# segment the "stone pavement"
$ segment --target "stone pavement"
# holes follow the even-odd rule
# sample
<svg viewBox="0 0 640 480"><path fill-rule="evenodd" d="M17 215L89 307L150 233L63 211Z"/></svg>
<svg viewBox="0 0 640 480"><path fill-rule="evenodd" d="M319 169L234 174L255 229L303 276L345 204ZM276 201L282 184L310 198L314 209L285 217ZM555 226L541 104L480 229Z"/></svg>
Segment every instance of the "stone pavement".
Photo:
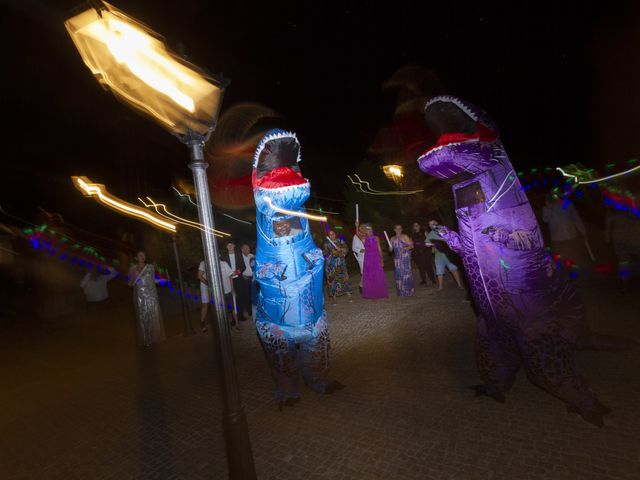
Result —
<svg viewBox="0 0 640 480"><path fill-rule="evenodd" d="M522 371L505 404L475 397L468 387L479 382L473 359L474 317L464 295L449 282L442 293L421 286L415 298L370 302L356 297L351 305L342 297L337 306L328 305L332 346L332 372L347 388L331 396L320 396L303 387L301 403L280 413L271 398L272 382L252 326L245 321L242 331L233 330L234 348L259 479L608 479L640 479L640 350L622 353L579 352L578 364L603 402L615 410L601 430L566 412L562 403L529 384ZM225 479L227 471L220 424L220 400L210 334L182 338L179 317L165 319L170 338L152 351L143 352L135 348L129 306L117 306L91 319L43 339L28 336L3 345L0 355L0 479ZM607 285L585 291L592 322L603 333L640 335L637 295L621 296Z"/></svg>

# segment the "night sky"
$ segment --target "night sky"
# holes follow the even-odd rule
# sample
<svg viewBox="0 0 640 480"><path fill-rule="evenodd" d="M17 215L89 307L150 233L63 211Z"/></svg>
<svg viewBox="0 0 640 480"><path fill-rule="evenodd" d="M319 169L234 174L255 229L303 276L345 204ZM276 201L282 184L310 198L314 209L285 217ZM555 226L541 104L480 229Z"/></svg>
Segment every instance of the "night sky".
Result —
<svg viewBox="0 0 640 480"><path fill-rule="evenodd" d="M395 100L380 87L399 67L412 64L430 68L448 92L464 97L488 111L499 124L505 144L517 168L564 164L578 161L590 165L604 162L603 152L615 152L614 162L637 153L638 102L637 9L624 3L604 2L596 6L580 1L470 2L447 1L355 2L293 1L117 0L114 5L163 34L173 50L181 43L191 61L213 72L221 72L232 80L222 110L238 102L256 102L277 110L302 141L304 160L303 171L319 194L339 196L348 170L365 158L378 129L390 122ZM1 180L2 204L28 217L38 205L82 224L84 213L78 193L70 186L69 175L84 174L106 184L116 193L168 190L172 173L189 177L187 151L172 135L132 112L99 87L82 61L61 23L79 3L70 1L3 0L0 30L5 53L2 99L5 122ZM145 185L139 186L131 171L144 167Z"/></svg>

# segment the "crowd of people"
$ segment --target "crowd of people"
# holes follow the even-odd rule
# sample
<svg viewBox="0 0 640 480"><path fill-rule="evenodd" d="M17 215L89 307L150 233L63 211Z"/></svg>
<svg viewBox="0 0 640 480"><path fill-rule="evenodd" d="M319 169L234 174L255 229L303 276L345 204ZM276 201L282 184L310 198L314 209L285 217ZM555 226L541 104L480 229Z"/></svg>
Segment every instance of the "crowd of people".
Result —
<svg viewBox="0 0 640 480"><path fill-rule="evenodd" d="M459 288L463 288L458 268L447 256L444 251L442 240L434 230L438 223L433 219L429 223L430 232L423 231L419 223L415 222L410 236L404 233L402 225L397 224L387 246L393 260L396 294L404 298L415 294L413 270L414 263L420 273L420 285L427 285L427 276L431 286L437 286L438 291L443 289L445 269L452 274ZM237 252L235 242L229 239L224 245L225 251L219 256L225 307L231 312L230 325L239 327L240 323L254 318L257 306L257 284L254 277L255 257L248 243L243 243ZM138 251L135 257L135 263L129 270L129 286L133 288L133 299L139 345L148 346L166 339L156 284L160 281L154 265L147 263L145 251ZM383 244L369 223L356 223L356 231L351 243L351 250L360 268L361 277L359 287L362 298L374 300L390 297L384 271L384 261ZM345 295L352 302L352 289L346 260L350 250L346 242L338 236L334 230L329 230L323 246L327 295L336 306L338 297ZM115 276L115 271L106 271L101 275L89 272L81 282L88 303L104 301L108 296L106 283ZM198 266L197 276L200 286L200 328L203 333L208 332L207 317L211 301L204 259Z"/></svg>
<svg viewBox="0 0 640 480"><path fill-rule="evenodd" d="M436 220L429 220L430 232L425 232L418 221L413 223L411 235L404 234L402 225L398 224L394 225L394 235L385 241L389 252L393 257L394 277L397 296L406 297L414 295L415 291L413 268L414 264L420 274L420 285L428 285L427 276L431 286L437 286L438 292L444 288L444 271L449 270L459 288L464 289L458 268L447 256L443 241L435 230L438 224ZM361 274L359 289L363 299L375 299L388 298L389 294L384 272L384 263L383 244L379 236L375 235L372 225L368 223L355 223L356 231L351 243L351 250L357 262ZM345 241L337 236L334 230L329 230L323 248L325 259L325 272L328 294L335 306L337 297L345 294L352 302L352 292L346 259L350 249Z"/></svg>
<svg viewBox="0 0 640 480"><path fill-rule="evenodd" d="M425 231L419 221L413 223L409 234L405 233L401 224L394 224L392 237L375 235L371 223L355 223L355 232L350 245L333 230L329 230L322 246L325 261L324 268L327 295L336 306L338 297L346 296L349 302L353 302L353 292L347 262L348 254L353 254L360 271L358 288L362 298L370 300L389 298L389 293L384 271L386 249L392 255L396 296L409 297L415 294L414 266L419 276L419 284L443 291L445 273L449 272L459 289L465 290L459 267L448 256L448 248L438 232L439 222L431 218ZM231 312L230 324L239 328L240 323L255 318L257 303L257 284L254 276L256 259L248 243L243 243L237 252L235 242L227 240L219 260L226 308ZM148 346L165 338L156 285L159 281L153 265L146 263L145 252L139 251L129 272L129 285L134 289L134 308L136 315L139 344ZM571 258L575 264L588 263L587 253L591 254L585 227L575 206L549 193L543 213L543 221L548 224L552 251L564 258ZM115 270L106 269L102 274L88 272L81 282L88 305L97 304L108 298L107 284L116 274ZM200 284L200 328L204 334L208 329L206 320L210 302L209 288L204 259L198 266L197 277ZM625 216L615 211L607 217L607 235L616 240L616 246L629 244L620 240L620 231L632 231L628 228L614 228ZM621 275L623 286L627 286L628 276ZM286 227L279 227L278 233Z"/></svg>

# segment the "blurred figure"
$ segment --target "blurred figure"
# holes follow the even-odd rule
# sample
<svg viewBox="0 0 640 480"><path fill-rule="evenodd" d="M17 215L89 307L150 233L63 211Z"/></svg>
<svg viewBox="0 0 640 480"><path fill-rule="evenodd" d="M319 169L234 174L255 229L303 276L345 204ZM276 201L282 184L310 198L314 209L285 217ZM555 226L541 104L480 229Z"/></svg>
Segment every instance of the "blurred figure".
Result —
<svg viewBox="0 0 640 480"><path fill-rule="evenodd" d="M248 209L252 209L254 205L251 178L254 152L258 143L267 131L281 123L278 113L265 105L247 102L227 106L217 122L216 128L206 145L205 160L209 163L208 178L212 201L214 205L222 209L235 211L234 214L246 219Z"/></svg>
<svg viewBox="0 0 640 480"><path fill-rule="evenodd" d="M208 329L206 325L206 318L208 311L208 306L210 302L209 290L208 283L206 275L206 269L204 260L199 263L197 274L197 277L200 283L200 295L201 303L200 322L200 326L202 333L206 333ZM222 269L222 263L221 265L221 271Z"/></svg>
<svg viewBox="0 0 640 480"><path fill-rule="evenodd" d="M231 240L226 240L226 252L222 253L220 257L222 261L227 263L230 268L232 273L230 277L232 282L231 289L231 295L232 301L235 297L235 304L232 302L232 308L236 317L240 320L244 320L244 318L238 313L246 311L245 305L241 303L244 299L241 294L239 296L238 292L242 289L242 283L241 275L246 269L243 257L241 253L235 251L235 243Z"/></svg>
<svg viewBox="0 0 640 480"><path fill-rule="evenodd" d="M255 257L251 252L250 246L246 243L241 245L241 252L245 266L245 269L240 277L240 281L241 289L238 293L242 298L239 302L243 307L244 310L240 310L239 314L241 321L252 317L252 310L251 293L254 273L251 265L252 261Z"/></svg>
<svg viewBox="0 0 640 480"><path fill-rule="evenodd" d="M559 255L564 259L569 259L578 266L586 264L585 247L587 240L585 227L581 218L578 212L572 203L567 199L563 199L553 192L550 192L547 196L543 213L543 221L549 225L550 236L552 252Z"/></svg>
<svg viewBox="0 0 640 480"><path fill-rule="evenodd" d="M414 247L412 251L412 258L418 268L421 280L420 283L422 285L427 284L426 277L428 276L431 284L435 286L436 282L434 271L434 266L432 250L426 244L426 237L428 233L422 230L420 223L414 221L412 228L411 237Z"/></svg>
<svg viewBox="0 0 640 480"><path fill-rule="evenodd" d="M612 189L624 200L625 206L621 205L609 206L606 213L606 221L605 242L612 244L617 262L617 268L622 293L628 290L630 278L636 269L640 260L640 220L629 211L629 207L636 208L633 194L629 191L625 189Z"/></svg>
<svg viewBox="0 0 640 480"><path fill-rule="evenodd" d="M371 224L363 224L363 228L366 233L364 240L364 253L362 289L362 297L370 299L388 298L388 289L384 272L384 262L379 238L375 236Z"/></svg>
<svg viewBox="0 0 640 480"><path fill-rule="evenodd" d="M148 347L155 343L165 340L165 334L157 290L155 284L160 281L157 280L154 266L146 263L146 256L144 251L138 251L135 256L136 264L129 269L129 281L128 285L134 288L133 294L134 308L137 322L138 344L142 346Z"/></svg>
<svg viewBox="0 0 640 480"><path fill-rule="evenodd" d="M109 267L105 266L104 269L105 274L98 274L96 270L92 270L87 273L81 281L80 286L84 292L87 304L96 304L109 298L107 283L117 275L117 271Z"/></svg>
<svg viewBox="0 0 640 480"><path fill-rule="evenodd" d="M459 289L464 289L458 269L454 263L450 261L446 254L439 249L437 245L445 245L444 239L437 233L438 222L435 220L430 220L429 225L430 231L427 237L428 240L435 245L432 249L434 253L434 258L438 282L438 286L437 290L440 291L443 289L445 269L448 269L457 284Z"/></svg>
<svg viewBox="0 0 640 480"><path fill-rule="evenodd" d="M353 237L352 242L352 251L358 263L360 269L361 277L360 281L359 286L360 293L362 293L362 278L364 271L363 265L365 253L364 240L366 233L364 225L360 226L359 222L355 222L356 232Z"/></svg>
<svg viewBox="0 0 640 480"><path fill-rule="evenodd" d="M250 295L251 299L252 318L255 322L256 317L258 302L259 283L257 282L255 273L256 265L256 260L255 255L252 255L250 262L250 266L254 274L252 277L251 287L251 291Z"/></svg>
<svg viewBox="0 0 640 480"><path fill-rule="evenodd" d="M349 302L352 302L351 297L351 289L347 267L345 258L348 252L348 247L345 242L338 238L334 230L329 230L327 237L323 247L325 262L324 267L328 288L328 292L333 301L333 305L336 305L336 297L345 294L348 296Z"/></svg>
<svg viewBox="0 0 640 480"><path fill-rule="evenodd" d="M201 317L200 324L202 332L206 333L208 329L206 325L206 316L208 312L208 308L210 301L208 282L206 274L206 269L204 260L200 262L197 275L200 282L201 310ZM233 307L232 288L232 280L233 272L227 262L221 260L220 266L222 281L225 308L231 311ZM235 325L235 321L232 316L231 325Z"/></svg>
<svg viewBox="0 0 640 480"><path fill-rule="evenodd" d="M411 251L414 247L413 241L406 234L402 233L402 226L397 223L394 227L395 234L391 239L391 246L388 251L393 252L394 260L394 270L396 291L398 296L412 296L415 292L413 279L413 275L411 261Z"/></svg>

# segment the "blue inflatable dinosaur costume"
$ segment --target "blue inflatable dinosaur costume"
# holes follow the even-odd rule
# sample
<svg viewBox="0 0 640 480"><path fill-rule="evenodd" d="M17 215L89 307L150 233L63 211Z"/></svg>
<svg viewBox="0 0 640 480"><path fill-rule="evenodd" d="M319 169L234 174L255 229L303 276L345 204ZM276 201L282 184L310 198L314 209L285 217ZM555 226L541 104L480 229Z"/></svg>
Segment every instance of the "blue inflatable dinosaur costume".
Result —
<svg viewBox="0 0 640 480"><path fill-rule="evenodd" d="M275 397L279 404L291 406L299 399L297 385L300 372L308 387L317 392L327 394L343 387L339 382L328 379L329 359L329 338L323 294L323 253L313 242L307 218L299 215L305 212L304 205L310 194L310 183L301 176L298 163L301 159L299 143L294 133L276 129L268 132L258 145L254 157L252 181L256 206L257 247L256 258L256 279L259 285L259 292L256 322L257 333L276 383Z"/></svg>

